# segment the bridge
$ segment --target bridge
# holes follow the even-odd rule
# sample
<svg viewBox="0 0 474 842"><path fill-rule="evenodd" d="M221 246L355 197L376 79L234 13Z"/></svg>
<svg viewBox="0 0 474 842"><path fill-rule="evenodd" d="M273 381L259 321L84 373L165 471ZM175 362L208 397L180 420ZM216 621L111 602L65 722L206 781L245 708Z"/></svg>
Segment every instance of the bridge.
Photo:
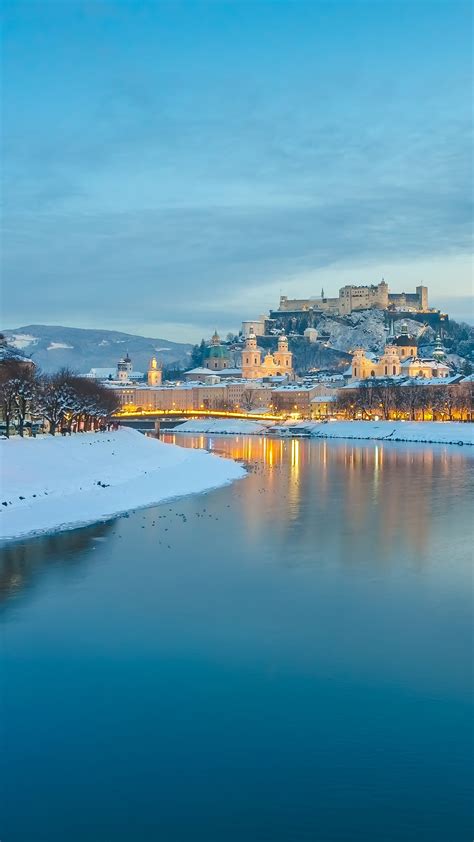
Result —
<svg viewBox="0 0 474 842"><path fill-rule="evenodd" d="M143 429L151 429L157 426L171 428L186 420L209 418L214 419L227 418L237 420L280 422L287 416L265 412L260 413L256 412L232 411L207 409L163 410L158 409L146 410L131 408L117 411L112 417L120 423L132 426L137 426L137 421Z"/></svg>

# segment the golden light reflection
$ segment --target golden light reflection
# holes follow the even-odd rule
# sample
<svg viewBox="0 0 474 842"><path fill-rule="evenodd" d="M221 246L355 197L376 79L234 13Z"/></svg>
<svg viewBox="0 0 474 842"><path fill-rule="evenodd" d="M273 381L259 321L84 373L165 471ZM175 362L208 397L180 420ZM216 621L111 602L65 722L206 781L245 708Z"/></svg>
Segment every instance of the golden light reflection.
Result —
<svg viewBox="0 0 474 842"><path fill-rule="evenodd" d="M352 546L361 531L373 535L374 557L390 557L394 548L412 547L423 558L429 546L433 523L432 500L435 486L440 478L454 487L458 481L458 471L465 463L465 456L456 451L448 452L424 446L400 446L378 442L365 444L340 441L266 438L258 436L215 436L211 438L213 452L257 467L255 482L249 477L244 504L248 527L256 530L262 514L262 500L268 504L275 530L284 533L302 521L301 512L308 507L321 512L328 511L327 518L336 513L339 520L337 537L342 555L347 559L351 558ZM188 447L209 447L209 437L201 436L163 434L163 439ZM321 548L326 532L315 518L313 526L318 532L310 538ZM270 469L260 473L258 467Z"/></svg>

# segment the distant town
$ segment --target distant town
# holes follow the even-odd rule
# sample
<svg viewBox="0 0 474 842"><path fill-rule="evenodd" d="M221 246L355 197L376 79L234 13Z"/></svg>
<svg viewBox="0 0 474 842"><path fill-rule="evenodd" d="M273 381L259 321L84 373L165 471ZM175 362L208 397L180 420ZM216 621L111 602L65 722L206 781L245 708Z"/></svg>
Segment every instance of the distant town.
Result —
<svg viewBox="0 0 474 842"><path fill-rule="evenodd" d="M189 366L163 364L158 353L150 358L147 371L135 370L132 356L127 352L111 367L95 367L83 372L65 372L80 382L95 384L99 416L129 417L144 414L194 414L198 412L295 419L472 420L472 338L457 340L447 314L428 306L428 288L420 284L413 293L392 293L384 280L374 286L343 286L337 298L319 297L293 300L282 294L278 309L242 322L240 332L222 339L217 331L191 350ZM6 339L3 343L3 382L13 364L31 372L35 365ZM4 428L16 430L20 399L10 395L4 384L2 406ZM28 423L28 413L24 407L19 428ZM60 417L53 419L53 429L65 427ZM350 347L341 351L341 335Z"/></svg>
<svg viewBox="0 0 474 842"><path fill-rule="evenodd" d="M391 293L386 282L372 286L344 286L336 298L325 298L323 289L320 298L294 299L281 296L279 308L266 315L243 321L239 334L222 340L216 330L210 339L193 350L193 361L200 363L185 370L179 378L164 382L162 369L156 357L151 358L147 374L133 370L133 362L128 354L119 360L115 370L92 369L84 376L99 380L114 391L122 414L159 411L170 412L208 410L283 415L299 418L326 419L331 417L427 420L471 420L472 367L469 359L453 359L443 341L448 332L449 316L428 306L428 287L419 285L414 293ZM365 314L368 323L375 312L383 317L386 339L379 354L361 345L352 347L350 355L335 355L331 364L331 339L325 324L327 315L338 318ZM323 359L323 365L318 365L318 357Z"/></svg>

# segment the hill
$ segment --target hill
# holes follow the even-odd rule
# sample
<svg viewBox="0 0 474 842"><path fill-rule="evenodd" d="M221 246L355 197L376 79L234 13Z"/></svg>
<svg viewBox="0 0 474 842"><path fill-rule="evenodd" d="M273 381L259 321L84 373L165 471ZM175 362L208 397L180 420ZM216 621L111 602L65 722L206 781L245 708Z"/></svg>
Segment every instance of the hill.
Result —
<svg viewBox="0 0 474 842"><path fill-rule="evenodd" d="M130 355L135 370L146 372L150 358L154 356L165 365L179 363L184 366L189 366L191 345L172 342L159 338L151 338L114 331L73 328L61 326L35 325L28 325L11 330L4 330L3 333L10 347L16 349L32 359L44 372L51 372L66 366L80 373L86 373L93 367L113 367L127 351Z"/></svg>

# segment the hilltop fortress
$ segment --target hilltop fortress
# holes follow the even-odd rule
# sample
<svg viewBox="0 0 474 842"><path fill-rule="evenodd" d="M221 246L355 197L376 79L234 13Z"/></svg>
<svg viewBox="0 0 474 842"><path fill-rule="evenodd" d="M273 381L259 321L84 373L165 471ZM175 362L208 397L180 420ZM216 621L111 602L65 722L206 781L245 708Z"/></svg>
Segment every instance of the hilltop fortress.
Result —
<svg viewBox="0 0 474 842"><path fill-rule="evenodd" d="M428 299L428 288L422 285L417 286L414 293L390 293L388 285L383 279L379 284L362 286L348 285L340 288L338 298L326 298L322 289L320 298L292 299L282 295L277 313L299 313L309 311L341 316L348 315L356 310L364 310L372 308L383 310L397 310L421 312L429 312Z"/></svg>

